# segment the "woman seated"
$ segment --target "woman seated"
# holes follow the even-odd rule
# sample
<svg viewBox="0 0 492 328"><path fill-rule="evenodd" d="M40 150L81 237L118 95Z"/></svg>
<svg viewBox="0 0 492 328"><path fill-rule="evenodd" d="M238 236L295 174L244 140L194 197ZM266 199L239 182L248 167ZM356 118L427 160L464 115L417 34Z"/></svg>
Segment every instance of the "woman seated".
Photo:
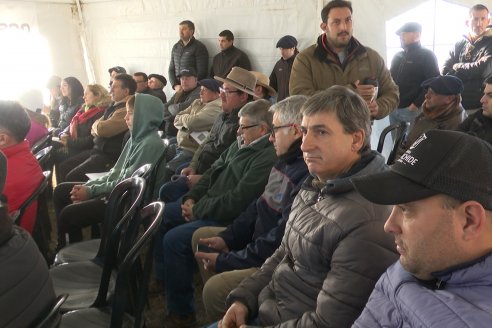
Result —
<svg viewBox="0 0 492 328"><path fill-rule="evenodd" d="M153 164L157 161L164 149L164 144L158 133L159 126L163 119L163 104L159 99L153 96L142 94L138 94L129 98L127 102L127 112L125 120L131 132L131 136L125 145L123 150L114 167L105 175L97 179L91 180L84 184L68 182L58 185L54 191L54 204L58 222L59 240L59 249L66 244L65 233L69 234L70 243L80 241L82 237L81 228L103 221L105 206L104 199L119 182L131 176L133 172L141 166L148 163Z"/></svg>
<svg viewBox="0 0 492 328"><path fill-rule="evenodd" d="M59 143L53 143L56 148L53 154L53 160L56 167L57 177L57 182L63 182L68 172L63 172L63 166L58 165L70 157L79 153L84 150L92 149L93 145L93 137L91 133L91 128L94 122L102 116L106 107L110 105L111 101L111 97L106 89L102 86L98 84L88 84L84 93L84 103L80 108L72 119L70 123L60 135L60 139Z"/></svg>
<svg viewBox="0 0 492 328"><path fill-rule="evenodd" d="M83 98L84 90L82 85L78 79L74 77L67 77L62 80L60 88L62 95L61 103L59 109L59 121L53 126L55 129L53 135L57 136L70 124L71 120L80 107L83 103Z"/></svg>

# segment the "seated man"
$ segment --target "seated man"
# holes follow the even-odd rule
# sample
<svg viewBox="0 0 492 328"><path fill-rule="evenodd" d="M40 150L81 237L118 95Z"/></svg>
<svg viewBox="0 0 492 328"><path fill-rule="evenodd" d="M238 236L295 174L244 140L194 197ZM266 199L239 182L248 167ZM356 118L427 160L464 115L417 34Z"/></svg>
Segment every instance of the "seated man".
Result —
<svg viewBox="0 0 492 328"><path fill-rule="evenodd" d="M186 109L177 114L174 121L174 125L178 131L177 134L177 147L175 157L166 164L167 174L170 178L180 166L190 162L194 154L199 147L205 140L199 137L206 138L215 121L221 112L220 85L218 81L211 79L205 79L198 82L200 86L200 98L196 100Z"/></svg>
<svg viewBox="0 0 492 328"><path fill-rule="evenodd" d="M90 150L84 151L79 154L74 156L60 164L60 171L67 172L64 181L71 182L82 182L88 180L86 173L90 173L107 172L114 166L121 153L123 146L123 138L128 128L124 118L126 114L126 103L129 97L135 94L136 87L136 83L132 76L127 74L119 74L114 76L110 92L113 102L110 106L106 108L102 117L93 124L91 133L94 137L94 147Z"/></svg>
<svg viewBox="0 0 492 328"><path fill-rule="evenodd" d="M167 307L169 314L165 321L168 327L189 327L194 320L194 297L193 278L194 264L193 251L191 247L191 239L195 230L204 226L223 226L230 223L256 198L261 194L267 182L269 173L276 158L274 149L268 139L272 121L272 115L268 110L271 104L263 99L246 104L239 113L238 142L233 143L220 157L189 192L185 194L179 213L174 213L174 217L168 217L164 216L162 224L166 226L179 225L169 230L165 235L161 245L163 253L163 272L157 272L158 277L163 277Z"/></svg>
<svg viewBox="0 0 492 328"><path fill-rule="evenodd" d="M492 321L492 167L492 146L480 139L460 132L452 131L430 130L422 135L402 157L391 167L391 171L354 179L354 184L363 197L378 204L396 204L385 225L385 231L394 236L397 251L400 255L399 261L391 266L380 278L362 314L355 323L354 327L488 327Z"/></svg>
<svg viewBox="0 0 492 328"><path fill-rule="evenodd" d="M492 144L492 77L490 77L486 80L483 95L480 101L483 107L468 117L458 126L457 130L471 134L484 140Z"/></svg>
<svg viewBox="0 0 492 328"><path fill-rule="evenodd" d="M148 77L148 92L144 92L146 93L157 97L165 104L166 104L167 100L166 96L163 90L166 85L167 85L167 81L165 77L159 74L150 74Z"/></svg>
<svg viewBox="0 0 492 328"><path fill-rule="evenodd" d="M127 112L125 120L132 135L125 145L121 154L113 168L107 173L98 179L94 179L82 184L76 182L60 184L55 188L53 198L59 225L59 248L66 244L65 233L69 233L70 243L82 240L81 228L100 222L104 219L104 214L106 205L105 198L119 182L131 176L135 170L145 164L155 164L164 150L164 145L157 132L159 125L162 121L162 114L163 104L158 98L143 94L138 94L129 98L127 102ZM113 87L118 83L119 74L114 80Z"/></svg>
<svg viewBox="0 0 492 328"><path fill-rule="evenodd" d="M270 140L274 145L278 159L270 174L269 180L262 195L248 206L227 228L219 227L204 227L199 229L193 234L192 249L196 251L198 243L212 247L215 251L211 253L199 252L195 253L205 285L203 289L203 302L209 318L215 321L219 319L224 315L226 310L224 301L229 292L239 284L241 280L255 272L280 244L293 200L308 174L307 168L300 149L302 134L300 130L301 118L301 108L308 98L300 95L291 97L272 106L270 110L273 114L273 126L270 136Z"/></svg>
<svg viewBox="0 0 492 328"><path fill-rule="evenodd" d="M0 268L0 308L2 312L0 319L0 327L36 327L42 316L48 312L55 302L55 293L45 260L40 253L36 244L27 232L14 224L8 214L8 207L2 194L7 173L7 160L0 151Z"/></svg>
<svg viewBox="0 0 492 328"><path fill-rule="evenodd" d="M251 71L251 72L257 79L257 80L255 88L255 95L254 99L265 99L270 101L273 102L274 98L277 94L276 90L274 88L269 85L270 81L268 77L264 74L260 72L255 71Z"/></svg>
<svg viewBox="0 0 492 328"><path fill-rule="evenodd" d="M245 279L227 297L226 303L229 308L221 323L221 327L238 327L255 318L261 326L291 327L349 327L360 314L378 278L396 258L391 238L384 234L383 224L390 212L390 206L377 205L365 200L353 187L349 178L386 170L383 157L370 149L371 122L368 106L358 94L344 86L334 86L313 96L304 104L301 129L303 133L302 150L306 164L312 176L307 179L294 201L281 244L275 252L255 274Z"/></svg>
<svg viewBox="0 0 492 328"><path fill-rule="evenodd" d="M175 137L177 133L177 129L174 125L174 121L176 114L189 107L193 101L199 98L200 89L197 83L197 75L194 69L190 68L181 69L181 70L178 76L181 88L171 98L168 102L164 104L164 119L160 128L166 137Z"/></svg>
<svg viewBox="0 0 492 328"><path fill-rule="evenodd" d="M462 121L466 114L461 104L461 93L463 90L463 83L459 78L449 75L444 76L439 76L431 78L423 82L421 86L426 90L424 102L421 107L422 111L416 118L410 128L407 138L398 151L398 155L403 154L421 134L431 129L450 130L455 130Z"/></svg>
<svg viewBox="0 0 492 328"><path fill-rule="evenodd" d="M2 100L0 103L0 151L6 156L8 165L5 187L3 192L6 197L10 213L17 211L39 186L43 179L43 175L42 170L38 162L32 153L29 143L25 138L30 128L30 119L27 113L19 103L11 101ZM36 218L37 208L37 202L33 202L31 206L25 211L18 224L32 234Z"/></svg>

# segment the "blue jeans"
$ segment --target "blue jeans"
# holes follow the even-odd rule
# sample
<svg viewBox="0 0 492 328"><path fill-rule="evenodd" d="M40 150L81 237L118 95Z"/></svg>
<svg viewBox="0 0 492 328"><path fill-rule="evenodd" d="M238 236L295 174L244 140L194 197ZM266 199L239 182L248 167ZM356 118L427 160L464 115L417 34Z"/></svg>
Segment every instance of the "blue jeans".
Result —
<svg viewBox="0 0 492 328"><path fill-rule="evenodd" d="M181 179L169 182L164 184L159 191L159 199L165 202L165 204L162 221L158 231L157 232L155 237L154 260L156 279L163 280L163 270L164 272L162 241L166 232L177 226L187 222L182 216L181 206L182 202L182 198L187 191L189 190L186 184L186 179Z"/></svg>
<svg viewBox="0 0 492 328"><path fill-rule="evenodd" d="M205 226L221 226L218 222L210 220L197 220L176 227L170 230L166 233L162 242L164 271L164 286L168 312L180 315L187 315L195 312L195 306L193 276L196 263L191 244L193 233L198 229Z"/></svg>

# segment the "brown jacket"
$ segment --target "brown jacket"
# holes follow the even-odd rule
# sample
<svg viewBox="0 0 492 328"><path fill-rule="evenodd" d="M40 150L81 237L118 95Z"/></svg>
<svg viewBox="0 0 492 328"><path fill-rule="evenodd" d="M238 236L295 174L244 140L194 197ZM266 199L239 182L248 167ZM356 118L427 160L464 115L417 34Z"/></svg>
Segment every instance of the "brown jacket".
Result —
<svg viewBox="0 0 492 328"><path fill-rule="evenodd" d="M394 82L386 66L382 57L375 51L362 45L354 38L350 42L346 59L343 65L339 62L338 57L323 46L324 34L318 38L317 44L311 46L298 54L294 62L289 83L289 89L290 95L303 95L310 96L317 92L328 88L334 85L343 85L353 88L352 84L358 79L361 83L365 78L372 77L376 77L379 84L379 89L377 101L379 108L379 112L375 118L380 119L385 117L397 107L399 102L399 94L397 85Z"/></svg>

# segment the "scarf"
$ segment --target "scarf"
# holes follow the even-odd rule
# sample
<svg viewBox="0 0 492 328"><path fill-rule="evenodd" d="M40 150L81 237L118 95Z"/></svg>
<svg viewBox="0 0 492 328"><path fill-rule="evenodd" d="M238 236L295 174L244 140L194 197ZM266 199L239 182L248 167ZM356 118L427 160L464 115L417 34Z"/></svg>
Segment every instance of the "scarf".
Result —
<svg viewBox="0 0 492 328"><path fill-rule="evenodd" d="M429 119L434 120L438 118L441 119L446 119L449 117L454 115L461 110L459 105L461 102L461 96L457 95L456 99L445 107L434 108L432 111L427 108L425 100L422 107L423 115Z"/></svg>
<svg viewBox="0 0 492 328"><path fill-rule="evenodd" d="M70 125L70 137L74 139L78 138L77 137L77 129L79 124L83 124L96 115L103 111L105 109L99 108L101 107L92 106L88 108L84 105L75 115L72 119Z"/></svg>

